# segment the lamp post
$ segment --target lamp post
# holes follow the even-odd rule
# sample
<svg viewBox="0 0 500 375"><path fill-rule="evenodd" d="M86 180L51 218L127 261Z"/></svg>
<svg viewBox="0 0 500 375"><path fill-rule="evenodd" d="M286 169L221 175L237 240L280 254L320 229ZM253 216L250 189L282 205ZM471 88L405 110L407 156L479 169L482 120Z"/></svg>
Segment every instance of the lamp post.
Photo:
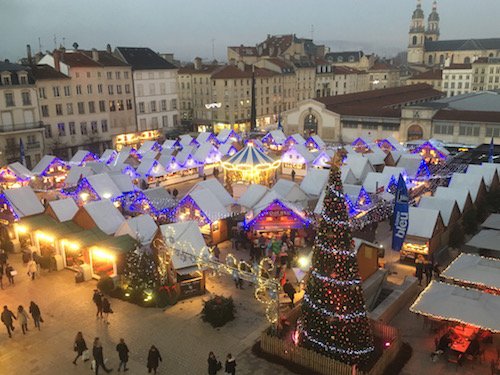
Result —
<svg viewBox="0 0 500 375"><path fill-rule="evenodd" d="M211 110L211 119L212 131L214 131L214 110L217 109L221 108L222 104L223 103L217 102L212 102L214 103L209 103L205 104L205 108L209 110Z"/></svg>

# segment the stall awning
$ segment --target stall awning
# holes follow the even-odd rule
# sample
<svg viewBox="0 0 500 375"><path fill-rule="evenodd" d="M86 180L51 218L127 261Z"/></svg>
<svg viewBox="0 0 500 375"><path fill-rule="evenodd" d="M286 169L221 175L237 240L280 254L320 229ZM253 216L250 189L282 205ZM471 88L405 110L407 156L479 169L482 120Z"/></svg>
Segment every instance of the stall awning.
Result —
<svg viewBox="0 0 500 375"><path fill-rule="evenodd" d="M106 239L95 244L95 246L104 249L117 253L125 254L135 249L138 243L135 239L128 235L123 235L121 236L113 237L109 237Z"/></svg>
<svg viewBox="0 0 500 375"><path fill-rule="evenodd" d="M96 227L91 229L82 231L78 233L73 233L75 234L65 236L65 239L71 242L78 243L79 246L86 248L94 245L99 242L110 237L98 228Z"/></svg>
<svg viewBox="0 0 500 375"><path fill-rule="evenodd" d="M498 313L500 310L500 296L487 293L474 289L465 288L460 286L434 281L433 280L420 295L415 302L410 308L412 312L437 319L455 322L475 326L496 333L500 333L500 319L498 319Z"/></svg>

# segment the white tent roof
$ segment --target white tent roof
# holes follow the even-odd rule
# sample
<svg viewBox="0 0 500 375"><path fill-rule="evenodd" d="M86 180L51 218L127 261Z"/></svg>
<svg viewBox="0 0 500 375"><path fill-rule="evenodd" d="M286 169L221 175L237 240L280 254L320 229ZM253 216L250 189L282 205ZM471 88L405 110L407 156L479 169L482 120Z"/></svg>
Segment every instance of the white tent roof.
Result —
<svg viewBox="0 0 500 375"><path fill-rule="evenodd" d="M162 145L163 150L170 149L174 149L175 147L176 140L174 140L168 139L164 141Z"/></svg>
<svg viewBox="0 0 500 375"><path fill-rule="evenodd" d="M385 163L385 159L387 155L377 146L376 145L371 148L372 149L372 153L368 153L364 155L369 159L369 160L372 165L384 165Z"/></svg>
<svg viewBox="0 0 500 375"><path fill-rule="evenodd" d="M225 143L231 138L229 137L234 137L239 138L239 137L233 130L229 129L222 129L217 136L218 141L221 143Z"/></svg>
<svg viewBox="0 0 500 375"><path fill-rule="evenodd" d="M205 164L206 163L211 163L220 161L221 157L221 152L214 146L209 142L204 142L198 147L194 153L193 157L197 162Z"/></svg>
<svg viewBox="0 0 500 375"><path fill-rule="evenodd" d="M73 156L69 162L70 164L75 165L80 165L88 154L92 154L90 151L86 150L78 150Z"/></svg>
<svg viewBox="0 0 500 375"><path fill-rule="evenodd" d="M144 158L139 165L135 171L143 177L149 177L147 176L155 177L159 177L163 176L167 174L167 172L163 166L163 165L159 163L156 159L150 158Z"/></svg>
<svg viewBox="0 0 500 375"><path fill-rule="evenodd" d="M391 179L392 174L386 174L374 172L369 172L366 177L363 183L363 186L368 193L376 193L378 187L380 190L383 186L385 191L386 190Z"/></svg>
<svg viewBox="0 0 500 375"><path fill-rule="evenodd" d="M317 152L312 152L305 146L301 144L295 144L289 148L286 152L285 151L280 159L284 162L296 163L299 161L304 163L309 164L315 160L317 156Z"/></svg>
<svg viewBox="0 0 500 375"><path fill-rule="evenodd" d="M500 260L498 259L482 257L477 255L462 253L439 275L442 277L460 282L482 286L492 289L500 290Z"/></svg>
<svg viewBox="0 0 500 375"><path fill-rule="evenodd" d="M291 139L296 144L300 144L304 145L306 144L306 140L303 137L303 136L297 133L295 133L287 138L287 139Z"/></svg>
<svg viewBox="0 0 500 375"><path fill-rule="evenodd" d="M108 163L111 159L115 158L118 153L116 150L112 149L106 149L101 156L99 160L105 163Z"/></svg>
<svg viewBox="0 0 500 375"><path fill-rule="evenodd" d="M178 273L183 274L182 269L186 270L184 273L189 273L197 264L196 257L209 258L209 250L200 231L197 222L193 221L188 221L170 224L162 225L161 224L160 229L165 240L166 245L175 250L171 252L173 265L175 269Z"/></svg>
<svg viewBox="0 0 500 375"><path fill-rule="evenodd" d="M389 153L392 157L395 163L399 163L398 162L402 156L407 154L404 154L400 151L394 150L396 151L391 151L387 154L389 155Z"/></svg>
<svg viewBox="0 0 500 375"><path fill-rule="evenodd" d="M33 173L22 164L18 162L16 162L9 164L8 167L15 175L24 179L28 179L32 177Z"/></svg>
<svg viewBox="0 0 500 375"><path fill-rule="evenodd" d="M452 199L456 200L458 206L461 212L464 210L467 199L470 195L470 194L466 187L458 187L454 188L439 186L436 190L434 194L435 197L447 199Z"/></svg>
<svg viewBox="0 0 500 375"><path fill-rule="evenodd" d="M44 155L43 157L36 166L32 169L32 173L37 176L43 173L48 166L55 160L53 159L57 159L55 156L51 155Z"/></svg>
<svg viewBox="0 0 500 375"><path fill-rule="evenodd" d="M66 187L70 187L75 186L78 182L80 178L80 176L85 177L92 176L93 172L91 168L87 166L83 166L85 167L75 165L70 169L64 182L65 186Z"/></svg>
<svg viewBox="0 0 500 375"><path fill-rule="evenodd" d="M345 163L351 170L354 175L358 181L363 181L369 172L373 172L375 171L368 158L363 156L362 154L350 153L347 157Z"/></svg>
<svg viewBox="0 0 500 375"><path fill-rule="evenodd" d="M500 231L495 230L491 229L483 229L473 237L466 243L467 246L472 247L478 249L483 249L495 251L500 251Z"/></svg>
<svg viewBox="0 0 500 375"><path fill-rule="evenodd" d="M295 204L282 198L281 196L274 191L271 190L263 196L263 198L257 203L253 209L253 218L255 218L261 211L265 209L276 200L279 200L283 205L297 213L302 212L302 208Z"/></svg>
<svg viewBox="0 0 500 375"><path fill-rule="evenodd" d="M297 183L281 178L276 183L271 189L271 191L276 192L280 197L286 201L296 203L302 203L307 202L308 198L305 192L301 189Z"/></svg>
<svg viewBox="0 0 500 375"><path fill-rule="evenodd" d="M4 190L4 194L7 199L12 207L17 216L20 218L37 214L44 212L44 208L37 196L29 186L16 188Z"/></svg>
<svg viewBox="0 0 500 375"><path fill-rule="evenodd" d="M90 202L83 206L83 208L89 215L93 220L99 229L105 233L109 235L113 235L120 226L125 220L119 210L115 207L111 201L107 199L102 200Z"/></svg>
<svg viewBox="0 0 500 375"><path fill-rule="evenodd" d="M482 228L484 228L500 230L500 214L493 213L488 216L488 217L481 225Z"/></svg>
<svg viewBox="0 0 500 375"><path fill-rule="evenodd" d="M129 147L123 147L118 153L115 159L112 164L115 165L120 165L126 162L129 157L131 154L131 148Z"/></svg>
<svg viewBox="0 0 500 375"><path fill-rule="evenodd" d="M121 190L120 190L108 174L98 174L96 175L88 176L87 180L91 186L101 199L114 199L120 197L122 194Z"/></svg>
<svg viewBox="0 0 500 375"><path fill-rule="evenodd" d="M390 175L395 177L396 181L398 180L400 174L404 175L402 176L408 175L406 170L404 168L397 166L399 167L389 166L385 166L382 172L382 174Z"/></svg>
<svg viewBox="0 0 500 375"><path fill-rule="evenodd" d="M466 174L473 174L482 176L485 183L488 189L490 187L493 181L495 175L496 169L490 167L486 167L482 165L476 165L470 164L467 168Z"/></svg>
<svg viewBox="0 0 500 375"><path fill-rule="evenodd" d="M193 151L196 148L185 145L183 149L176 154L175 157L178 163L183 166L188 162L189 157L192 157Z"/></svg>
<svg viewBox="0 0 500 375"><path fill-rule="evenodd" d="M279 145L283 145L285 142L287 138L283 131L281 130L274 130L269 132L270 135L274 141L275 144Z"/></svg>
<svg viewBox="0 0 500 375"><path fill-rule="evenodd" d="M320 195L317 203L314 209L314 214L320 215L323 209L324 205L324 199L326 194L325 189L323 189Z"/></svg>
<svg viewBox="0 0 500 375"><path fill-rule="evenodd" d="M307 194L315 196L319 196L326 185L327 184L330 171L326 169L320 169L312 168L307 171L306 175L300 185L300 189Z"/></svg>
<svg viewBox="0 0 500 375"><path fill-rule="evenodd" d="M329 163L334 155L335 154L335 150L331 149L323 149L325 150L321 150L315 154L315 158L313 161L313 165L317 166L326 167L331 167L326 163Z"/></svg>
<svg viewBox="0 0 500 375"><path fill-rule="evenodd" d="M448 199L435 197L426 196L422 196L419 202L419 206L418 207L422 208L435 209L439 210L442 219L445 226L448 226L451 218L452 213L456 203L456 202L453 198Z"/></svg>
<svg viewBox="0 0 500 375"><path fill-rule="evenodd" d="M154 187L156 188L147 189L142 191L147 198L156 210L163 210L166 208L170 208L176 206L176 201L168 192L164 187Z"/></svg>
<svg viewBox="0 0 500 375"><path fill-rule="evenodd" d="M197 137L196 140L200 145L203 143L205 143L213 136L211 132L200 132Z"/></svg>
<svg viewBox="0 0 500 375"><path fill-rule="evenodd" d="M156 233L157 233L158 227L156 223L152 217L148 215L141 215L128 219L122 223L115 233L115 236L125 235L128 234L133 238L141 243L141 245L147 245L151 243Z"/></svg>
<svg viewBox="0 0 500 375"><path fill-rule="evenodd" d="M481 183L483 179L481 175L477 174L453 173L449 185L449 187L453 188L457 187L458 188L466 187L469 191L473 202L475 202L477 198L480 189Z"/></svg>
<svg viewBox="0 0 500 375"><path fill-rule="evenodd" d="M418 154L405 154L400 157L398 163L397 161L397 166L404 169L409 177L411 178L415 178L419 169L422 159L420 155Z"/></svg>
<svg viewBox="0 0 500 375"><path fill-rule="evenodd" d="M315 142L318 146L320 149L325 147L326 145L326 144L321 138L319 135L314 135L310 137L309 138L309 139Z"/></svg>
<svg viewBox="0 0 500 375"><path fill-rule="evenodd" d="M500 332L500 319L498 319L498 313L500 310L500 296L487 293L474 289L469 289L458 286L440 282L432 281L420 295L415 302L410 308L410 311L423 315L435 317L444 320L459 322L475 326L496 333Z"/></svg>
<svg viewBox="0 0 500 375"><path fill-rule="evenodd" d="M269 190L266 186L261 185L257 184L251 184L243 194L238 200L238 204L246 208L251 208L255 206L263 197Z"/></svg>
<svg viewBox="0 0 500 375"><path fill-rule="evenodd" d="M355 184L357 181L356 177L354 175L349 166L345 165L342 165L340 169L341 171L341 179L343 184Z"/></svg>
<svg viewBox="0 0 500 375"><path fill-rule="evenodd" d="M150 151L151 151L159 146L156 141L148 140L149 141L145 141L137 151L138 153L142 155Z"/></svg>
<svg viewBox="0 0 500 375"><path fill-rule="evenodd" d="M227 191L224 187L219 181L218 179L214 178L209 178L206 180L198 183L189 191L191 192L199 190L203 190L205 189L210 191L216 196L218 201L224 206L226 207L230 206L235 203L234 199Z"/></svg>
<svg viewBox="0 0 500 375"><path fill-rule="evenodd" d="M179 137L179 141L181 145L185 147L185 146L189 146L191 142L192 142L194 138L190 135L188 134L184 134Z"/></svg>
<svg viewBox="0 0 500 375"><path fill-rule="evenodd" d="M142 156L142 159L156 159L160 153L160 152L153 150L149 150L140 155Z"/></svg>
<svg viewBox="0 0 500 375"><path fill-rule="evenodd" d="M93 174L106 173L110 172L112 170L111 169L108 165L103 162L99 161L93 161L85 163L85 166L91 169L93 173Z"/></svg>
<svg viewBox="0 0 500 375"><path fill-rule="evenodd" d="M125 174L109 174L110 177L122 193L127 193L132 192L138 190L138 188L133 184L131 179L129 175Z"/></svg>
<svg viewBox="0 0 500 375"><path fill-rule="evenodd" d="M439 211L436 209L432 209L416 207L409 207L409 223L407 233L409 235L423 238L428 239L432 238L433 234L439 215Z"/></svg>
<svg viewBox="0 0 500 375"><path fill-rule="evenodd" d="M358 197L360 193L362 186L358 185L354 185L344 184L343 186L343 190L344 194L348 195L348 196L351 200L352 203L356 203Z"/></svg>
<svg viewBox="0 0 500 375"><path fill-rule="evenodd" d="M71 220L77 212L79 208L75 202L72 198L68 198L64 199L49 201L49 205L57 217L58 221L63 222Z"/></svg>
<svg viewBox="0 0 500 375"><path fill-rule="evenodd" d="M211 190L207 189L198 189L200 190L193 191L188 194L195 202L200 209L207 216L211 222L225 218L230 216L231 214L226 207L220 202L215 194Z"/></svg>
<svg viewBox="0 0 500 375"><path fill-rule="evenodd" d="M226 143L221 144L218 149L220 152L222 156L228 156L232 148L234 151L232 152L236 153L238 151L236 147L230 142L226 142Z"/></svg>

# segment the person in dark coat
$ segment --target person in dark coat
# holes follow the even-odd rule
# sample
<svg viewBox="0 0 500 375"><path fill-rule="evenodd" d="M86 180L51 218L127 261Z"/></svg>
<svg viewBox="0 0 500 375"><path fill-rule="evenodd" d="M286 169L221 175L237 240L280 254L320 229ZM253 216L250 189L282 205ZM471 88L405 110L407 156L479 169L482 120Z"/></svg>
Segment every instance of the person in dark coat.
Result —
<svg viewBox="0 0 500 375"><path fill-rule="evenodd" d="M424 264L424 271L426 278L426 285L428 285L432 279L433 269L433 265L431 261L426 261Z"/></svg>
<svg viewBox="0 0 500 375"><path fill-rule="evenodd" d="M0 264L0 287L3 291L4 288L3 287L3 281L4 269L4 265L2 264Z"/></svg>
<svg viewBox="0 0 500 375"><path fill-rule="evenodd" d="M120 338L120 342L116 347L117 352L118 352L120 363L118 369L119 373L121 370L123 364L123 369L124 371L128 371L127 364L129 358L128 356L129 350L123 338Z"/></svg>
<svg viewBox="0 0 500 375"><path fill-rule="evenodd" d="M207 362L208 360L208 374L211 375L216 375L217 372L219 368L218 366L218 362L213 352L210 352L209 355Z"/></svg>
<svg viewBox="0 0 500 375"><path fill-rule="evenodd" d="M293 309L294 305L294 298L296 291L294 287L287 278L286 281L284 285L283 286L283 291L287 294L291 301L291 306Z"/></svg>
<svg viewBox="0 0 500 375"><path fill-rule="evenodd" d="M232 375L235 375L236 367L236 363L235 358L233 358L231 354L230 352L227 356L225 364L225 372Z"/></svg>
<svg viewBox="0 0 500 375"><path fill-rule="evenodd" d="M11 265L7 263L5 267L5 272L9 282L9 285L14 285L14 269Z"/></svg>
<svg viewBox="0 0 500 375"><path fill-rule="evenodd" d="M73 362L74 365L77 365L77 362L78 358L82 356L84 352L88 350L86 343L83 337L82 332L78 332L75 338L74 345L74 351L77 352L77 356L75 358ZM87 357L88 358L84 358L84 362L86 362L90 359Z"/></svg>
<svg viewBox="0 0 500 375"><path fill-rule="evenodd" d="M424 261L420 255L417 259L416 258L415 265L416 269L415 274L419 282L419 286L421 286L423 277L424 269Z"/></svg>
<svg viewBox="0 0 500 375"><path fill-rule="evenodd" d="M29 309L29 311L33 319L35 327L39 329L40 331L40 322L42 322L41 313L39 306L35 303L36 302L31 301Z"/></svg>
<svg viewBox="0 0 500 375"><path fill-rule="evenodd" d="M99 339L97 336L94 340L93 347L93 352L92 350L94 360L95 362L95 374L98 375L98 371L100 367L102 367L106 373L110 373L113 370L111 369L106 368L104 361L103 349Z"/></svg>
<svg viewBox="0 0 500 375"><path fill-rule="evenodd" d="M152 345L148 353L148 358L147 363L148 373L154 372L152 373L156 374L157 373L157 369L159 365L159 362L162 362L162 358L157 348L153 345Z"/></svg>
<svg viewBox="0 0 500 375"><path fill-rule="evenodd" d="M111 308L109 300L107 298L103 298L102 301L102 312L104 315L104 321L106 324L110 324L108 319L110 313L113 313L113 311Z"/></svg>
<svg viewBox="0 0 500 375"><path fill-rule="evenodd" d="M17 320L13 312L9 310L7 305L5 305L3 311L1 315L1 320L6 327L8 332L9 338L12 338L12 333L15 329L13 325L13 320Z"/></svg>
<svg viewBox="0 0 500 375"><path fill-rule="evenodd" d="M294 169L292 169L291 175L292 181L296 181L295 180L296 173Z"/></svg>
<svg viewBox="0 0 500 375"><path fill-rule="evenodd" d="M98 289L94 289L93 300L97 308L96 318L97 317L98 317L102 318L103 316L102 295Z"/></svg>

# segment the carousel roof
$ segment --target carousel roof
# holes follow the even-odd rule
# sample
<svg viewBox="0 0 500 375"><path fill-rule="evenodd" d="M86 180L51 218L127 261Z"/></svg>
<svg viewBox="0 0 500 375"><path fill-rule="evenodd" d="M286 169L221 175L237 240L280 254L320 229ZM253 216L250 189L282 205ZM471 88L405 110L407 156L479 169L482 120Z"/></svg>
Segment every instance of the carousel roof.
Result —
<svg viewBox="0 0 500 375"><path fill-rule="evenodd" d="M260 165L271 164L275 161L270 157L251 144L247 144L247 146L245 147L225 162L232 164L242 164L254 166Z"/></svg>

